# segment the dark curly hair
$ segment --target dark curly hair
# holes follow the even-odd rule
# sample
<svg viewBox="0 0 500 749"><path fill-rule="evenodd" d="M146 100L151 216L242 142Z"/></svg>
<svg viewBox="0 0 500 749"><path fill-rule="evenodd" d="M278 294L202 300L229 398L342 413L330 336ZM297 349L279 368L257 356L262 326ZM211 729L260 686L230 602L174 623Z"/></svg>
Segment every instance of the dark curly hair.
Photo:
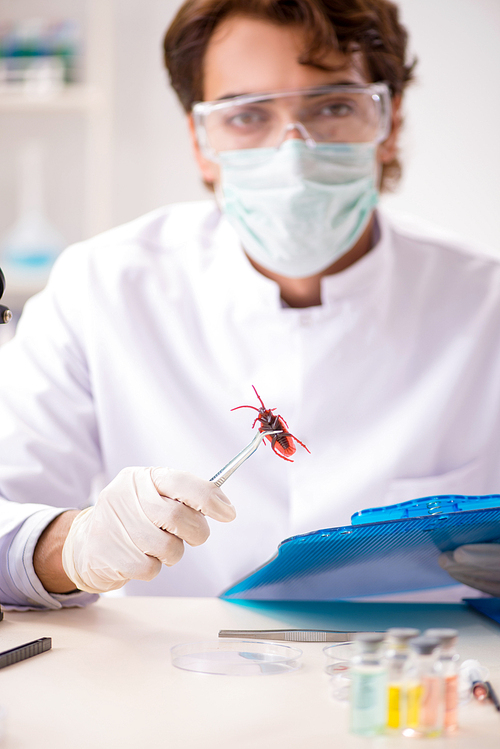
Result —
<svg viewBox="0 0 500 749"><path fill-rule="evenodd" d="M305 31L306 46L299 61L305 64L318 65L326 52L333 48L348 56L357 51L362 53L371 81L387 81L393 96L400 96L413 77L415 62L406 60L407 32L400 22L398 7L389 0L188 0L180 8L164 38L164 58L171 82L186 112L190 112L194 103L203 99L203 62L208 43L217 26L229 16L240 15L266 20L277 24L301 26ZM382 188L389 188L397 182L401 174L401 164L396 157L392 162L383 165Z"/></svg>

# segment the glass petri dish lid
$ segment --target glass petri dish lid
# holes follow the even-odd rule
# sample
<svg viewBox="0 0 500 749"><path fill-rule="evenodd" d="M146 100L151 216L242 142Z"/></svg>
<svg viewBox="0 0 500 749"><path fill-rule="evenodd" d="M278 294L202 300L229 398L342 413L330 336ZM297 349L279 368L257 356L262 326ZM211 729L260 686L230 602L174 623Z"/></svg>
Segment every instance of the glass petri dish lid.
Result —
<svg viewBox="0 0 500 749"><path fill-rule="evenodd" d="M265 642L253 640L232 640L217 640L186 643L177 645L171 648L171 656L173 665L179 669L199 673L218 675L241 676L252 676L277 675L296 671L300 666L299 660L303 652L298 648L271 642Z"/></svg>
<svg viewBox="0 0 500 749"><path fill-rule="evenodd" d="M349 669L351 658L356 654L357 646L355 642L351 642L347 643L340 643L322 648L326 659L325 672L331 674L335 674L341 671L346 671Z"/></svg>
<svg viewBox="0 0 500 749"><path fill-rule="evenodd" d="M325 671L330 677L330 693L332 698L339 701L345 702L349 700L351 684L350 669L351 660L357 649L357 643L353 642L347 643L340 643L322 648L326 659Z"/></svg>

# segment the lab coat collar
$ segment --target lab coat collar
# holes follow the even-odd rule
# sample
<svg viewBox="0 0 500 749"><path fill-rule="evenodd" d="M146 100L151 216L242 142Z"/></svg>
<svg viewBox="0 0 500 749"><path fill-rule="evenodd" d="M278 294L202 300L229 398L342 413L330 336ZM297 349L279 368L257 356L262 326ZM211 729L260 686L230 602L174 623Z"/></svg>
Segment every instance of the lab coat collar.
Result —
<svg viewBox="0 0 500 749"><path fill-rule="evenodd" d="M237 234L224 215L219 212L219 222L213 236L213 245L215 250L212 272L217 275L217 283L222 283L233 289L234 293L241 305L247 303L252 310L257 299L261 305L276 308L281 306L279 286L276 282L264 276L253 267L243 249Z"/></svg>
<svg viewBox="0 0 500 749"><path fill-rule="evenodd" d="M236 232L223 215L219 213L217 228L213 236L214 247L218 249L214 256L212 271L217 276L217 283L229 284L238 297L239 303L247 301L250 307L254 309L256 298L263 305L273 308L283 308L279 287L276 282L264 276L253 267L245 253ZM380 288L380 281L387 273L390 260L390 226L382 213L378 209L375 214L374 246L365 256L343 271L324 277L321 284L322 296L322 306L328 306L341 300L362 295L371 289L376 290Z"/></svg>
<svg viewBox="0 0 500 749"><path fill-rule="evenodd" d="M390 258L390 227L382 212L375 210L374 243L369 252L352 265L340 272L326 276L322 279L321 288L323 305L365 294L370 290L379 290L381 281L388 273Z"/></svg>

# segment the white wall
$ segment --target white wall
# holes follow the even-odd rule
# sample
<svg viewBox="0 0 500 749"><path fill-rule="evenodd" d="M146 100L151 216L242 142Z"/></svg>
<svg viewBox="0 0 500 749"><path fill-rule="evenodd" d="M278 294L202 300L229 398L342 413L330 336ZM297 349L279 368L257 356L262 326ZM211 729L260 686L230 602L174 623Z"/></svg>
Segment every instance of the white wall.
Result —
<svg viewBox="0 0 500 749"><path fill-rule="evenodd" d="M500 0L399 0L403 19L411 34L411 48L419 60L416 70L417 80L408 91L406 106L406 125L402 141L405 172L398 194L385 201L390 208L415 214L457 232L464 237L482 242L500 252Z"/></svg>
<svg viewBox="0 0 500 749"><path fill-rule="evenodd" d="M500 59L500 0L399 0L403 16L411 35L411 46L419 58L416 83L408 93L403 150L405 176L398 194L384 199L391 210L405 211L426 218L463 236L500 249L500 104L499 87ZM174 95L169 91L161 60L161 38L179 4L178 0L115 0L115 78L112 224L122 223L162 204L179 200L197 199L206 195L192 160L183 115ZM40 123L40 132L51 131L50 173L51 209L56 222L71 242L83 232L80 216L82 170L78 152L80 133L72 118L60 116L57 121ZM14 203L12 195L12 151L23 129L18 122L8 127L0 121L0 166L0 216L0 233L13 221ZM69 12L70 6L83 4L86 0L0 0L0 20L15 7L38 16L59 6ZM63 146L58 152L55 141Z"/></svg>
<svg viewBox="0 0 500 749"><path fill-rule="evenodd" d="M117 0L116 5L116 97L115 120L116 141L115 160L115 220L119 223L165 203L203 198L208 194L198 176L188 141L184 113L169 85L162 61L162 37L180 3L176 0Z"/></svg>

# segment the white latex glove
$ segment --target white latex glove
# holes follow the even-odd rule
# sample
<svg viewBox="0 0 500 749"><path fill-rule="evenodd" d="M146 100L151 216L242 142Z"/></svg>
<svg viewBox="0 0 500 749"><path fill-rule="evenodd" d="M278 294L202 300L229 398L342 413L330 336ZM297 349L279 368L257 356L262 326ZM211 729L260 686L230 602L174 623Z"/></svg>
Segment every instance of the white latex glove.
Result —
<svg viewBox="0 0 500 749"><path fill-rule="evenodd" d="M164 468L126 468L100 494L94 507L87 508L76 516L63 547L62 558L64 570L78 589L92 593L98 593L121 588L128 580L135 579L149 581L159 573L162 565L172 566L182 558L185 542L194 547L207 541L210 531L205 515L222 522L232 521L235 517L235 509L221 490L212 483L185 472Z"/></svg>
<svg viewBox="0 0 500 749"><path fill-rule="evenodd" d="M441 554L439 558L439 565L455 579L460 582L496 597L500 596L500 544L494 543L463 545L454 550Z"/></svg>

